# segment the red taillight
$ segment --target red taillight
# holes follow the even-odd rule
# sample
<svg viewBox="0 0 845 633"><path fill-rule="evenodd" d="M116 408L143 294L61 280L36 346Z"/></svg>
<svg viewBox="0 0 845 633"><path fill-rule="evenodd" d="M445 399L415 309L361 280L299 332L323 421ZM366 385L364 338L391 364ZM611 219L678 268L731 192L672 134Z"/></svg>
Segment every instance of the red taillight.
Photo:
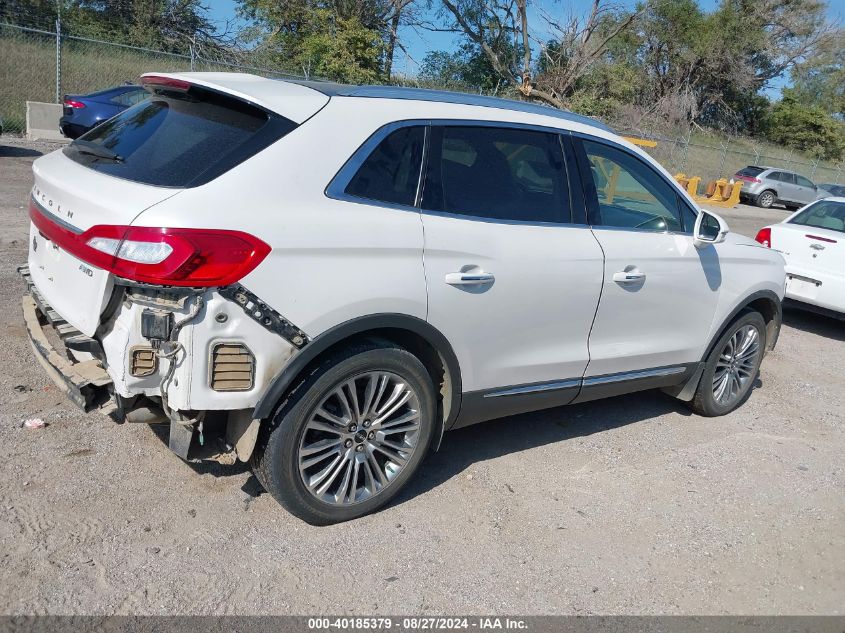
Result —
<svg viewBox="0 0 845 633"><path fill-rule="evenodd" d="M68 106L72 108L77 109L85 108L87 106L82 102L67 98L63 100L64 105Z"/></svg>
<svg viewBox="0 0 845 633"><path fill-rule="evenodd" d="M267 255L271 249L266 243L244 232L224 230L97 225L80 234L53 221L31 201L30 216L34 224L46 237L78 258L123 278L146 283L175 286L207 287L224 286L237 282L253 270Z"/></svg>
<svg viewBox="0 0 845 633"><path fill-rule="evenodd" d="M758 184L762 182L761 180L755 177L746 176L744 175L737 174L736 173L735 178L742 180L746 182L754 183Z"/></svg>
<svg viewBox="0 0 845 633"><path fill-rule="evenodd" d="M141 83L145 88L149 86L159 86L177 90L186 91L192 86L189 82L179 79L154 75L145 75L141 77Z"/></svg>
<svg viewBox="0 0 845 633"><path fill-rule="evenodd" d="M773 247L772 246L771 241L771 227L765 227L760 229L755 238L756 241L769 248Z"/></svg>

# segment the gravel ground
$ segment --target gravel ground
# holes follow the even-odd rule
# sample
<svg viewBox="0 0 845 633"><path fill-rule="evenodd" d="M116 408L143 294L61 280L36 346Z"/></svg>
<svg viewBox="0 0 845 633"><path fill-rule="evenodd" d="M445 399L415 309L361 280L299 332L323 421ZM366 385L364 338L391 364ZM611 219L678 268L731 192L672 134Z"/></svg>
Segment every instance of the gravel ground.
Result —
<svg viewBox="0 0 845 633"><path fill-rule="evenodd" d="M26 256L27 203L32 158L55 147L0 140L0 329L0 454L4 474L0 482L0 614L221 614L290 613L420 614L453 613L596 614L842 614L845 603L845 406L845 324L803 313L787 313L778 348L763 364L762 384L739 411L718 419L702 419L656 391L500 420L447 434L442 451L428 459L412 484L391 507L375 515L338 526L314 529L287 514L258 486L246 467L193 467L175 458L149 426L114 424L98 414L83 415L64 399L31 356L20 315L21 286L14 269ZM786 217L785 210L742 207L721 212L735 229L752 236L760 226ZM21 421L37 415L50 424L45 430L20 429Z"/></svg>

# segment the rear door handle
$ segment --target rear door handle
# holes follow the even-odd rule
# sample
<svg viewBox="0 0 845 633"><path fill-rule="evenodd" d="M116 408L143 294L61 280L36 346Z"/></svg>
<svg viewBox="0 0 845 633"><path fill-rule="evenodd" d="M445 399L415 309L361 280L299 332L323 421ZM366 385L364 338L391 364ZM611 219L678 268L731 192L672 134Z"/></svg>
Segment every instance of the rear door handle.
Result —
<svg viewBox="0 0 845 633"><path fill-rule="evenodd" d="M614 273L612 278L614 282L621 283L632 283L644 280L646 278L646 274L638 271L621 271Z"/></svg>
<svg viewBox="0 0 845 633"><path fill-rule="evenodd" d="M445 279L446 283L450 285L461 285L465 286L472 285L482 285L492 283L495 279L494 274L483 272L454 272L446 274Z"/></svg>

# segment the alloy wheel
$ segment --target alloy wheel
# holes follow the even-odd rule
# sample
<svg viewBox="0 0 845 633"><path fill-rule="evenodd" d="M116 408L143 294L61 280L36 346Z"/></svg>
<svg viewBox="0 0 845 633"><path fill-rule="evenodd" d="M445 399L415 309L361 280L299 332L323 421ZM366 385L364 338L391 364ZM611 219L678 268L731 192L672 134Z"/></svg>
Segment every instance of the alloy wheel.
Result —
<svg viewBox="0 0 845 633"><path fill-rule="evenodd" d="M386 489L409 462L419 443L420 429L420 403L418 395L399 375L384 371L374 371L360 374L334 385L310 415L304 430L298 451L299 471L307 490L320 501L334 505L348 506L371 498Z"/></svg>
<svg viewBox="0 0 845 633"><path fill-rule="evenodd" d="M760 337L757 328L752 325L745 325L737 330L728 340L721 352L717 361L714 373L712 388L715 401L722 405L731 405L744 395L750 382L754 379L754 374L760 352Z"/></svg>

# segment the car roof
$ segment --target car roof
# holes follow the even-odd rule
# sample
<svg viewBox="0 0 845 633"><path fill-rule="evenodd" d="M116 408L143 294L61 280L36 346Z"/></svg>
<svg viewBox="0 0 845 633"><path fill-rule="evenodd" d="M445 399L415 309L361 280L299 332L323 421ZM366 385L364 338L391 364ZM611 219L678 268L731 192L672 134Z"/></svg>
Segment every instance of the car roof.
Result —
<svg viewBox="0 0 845 633"><path fill-rule="evenodd" d="M615 131L602 122L593 118L548 106L505 98L449 91L407 87L368 85L359 86L317 81L284 80L314 89L328 96L424 101L494 108L532 114L547 116L591 126L610 132Z"/></svg>
<svg viewBox="0 0 845 633"><path fill-rule="evenodd" d="M217 72L162 73L153 72L142 75L142 79L153 76L185 80L193 84L225 92L279 113L299 124L315 113L333 98L421 101L490 108L512 113L548 117L573 123L598 130L605 134L617 134L614 130L605 124L589 117L544 105L496 97L428 89L384 86L356 86L323 81L315 81L287 78L268 78L246 73Z"/></svg>

